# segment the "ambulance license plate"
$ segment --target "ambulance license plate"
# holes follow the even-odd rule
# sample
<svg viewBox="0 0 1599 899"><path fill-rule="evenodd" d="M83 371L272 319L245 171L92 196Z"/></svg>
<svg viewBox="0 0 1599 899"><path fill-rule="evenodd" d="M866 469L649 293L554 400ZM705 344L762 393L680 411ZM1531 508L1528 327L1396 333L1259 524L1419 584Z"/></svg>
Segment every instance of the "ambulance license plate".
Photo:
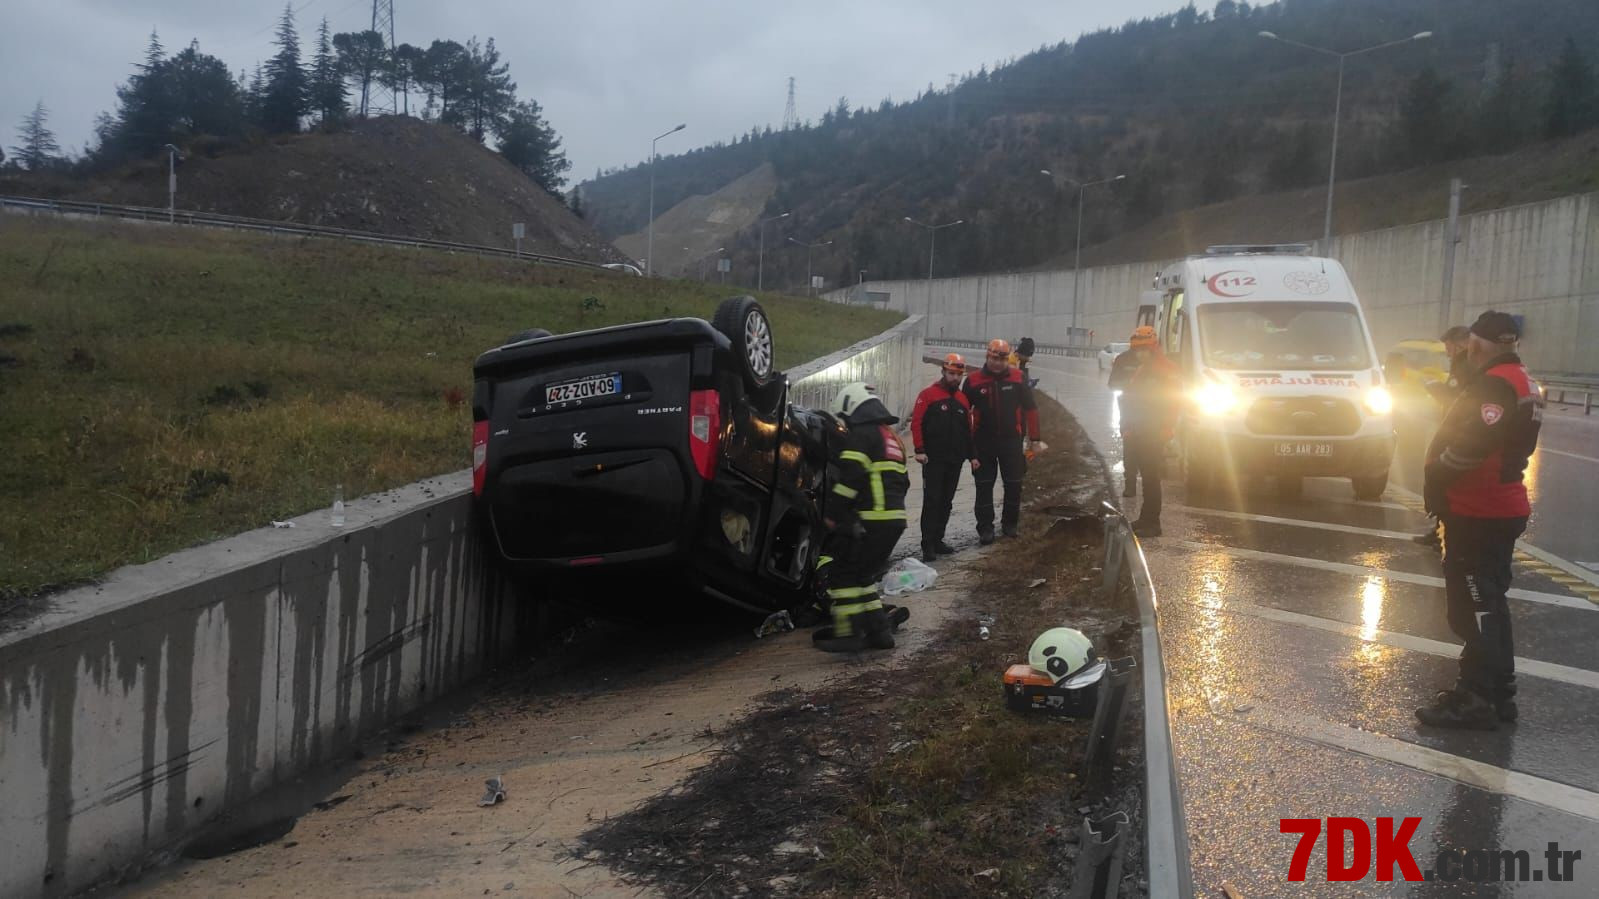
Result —
<svg viewBox="0 0 1599 899"><path fill-rule="evenodd" d="M1323 443L1280 442L1276 443L1276 455L1280 457L1302 457L1323 458L1332 456L1332 443Z"/></svg>

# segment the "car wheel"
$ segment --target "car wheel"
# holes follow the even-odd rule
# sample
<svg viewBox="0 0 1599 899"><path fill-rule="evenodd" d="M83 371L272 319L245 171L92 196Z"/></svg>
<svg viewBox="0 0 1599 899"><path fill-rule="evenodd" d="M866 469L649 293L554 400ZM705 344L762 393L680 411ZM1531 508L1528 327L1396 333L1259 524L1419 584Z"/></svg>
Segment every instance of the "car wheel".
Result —
<svg viewBox="0 0 1599 899"><path fill-rule="evenodd" d="M1360 501L1375 501L1381 498L1388 484L1389 474L1385 472L1378 476L1350 478L1356 499Z"/></svg>
<svg viewBox="0 0 1599 899"><path fill-rule="evenodd" d="M774 342L769 321L760 304L753 297L745 295L724 300L717 309L712 325L731 342L735 355L739 358L744 377L752 389L762 388L772 381L774 373Z"/></svg>
<svg viewBox="0 0 1599 899"><path fill-rule="evenodd" d="M532 328L512 335L505 340L503 345L508 345L530 340L554 336L547 330L539 328Z"/></svg>

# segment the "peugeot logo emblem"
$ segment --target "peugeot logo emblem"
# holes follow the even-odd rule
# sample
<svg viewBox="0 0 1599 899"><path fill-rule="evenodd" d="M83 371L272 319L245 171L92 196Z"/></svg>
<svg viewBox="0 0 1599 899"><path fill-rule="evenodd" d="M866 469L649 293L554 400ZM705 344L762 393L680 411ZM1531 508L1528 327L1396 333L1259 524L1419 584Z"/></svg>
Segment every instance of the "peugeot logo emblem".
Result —
<svg viewBox="0 0 1599 899"><path fill-rule="evenodd" d="M572 439L573 449L583 449L587 448L587 439L586 432L573 432Z"/></svg>

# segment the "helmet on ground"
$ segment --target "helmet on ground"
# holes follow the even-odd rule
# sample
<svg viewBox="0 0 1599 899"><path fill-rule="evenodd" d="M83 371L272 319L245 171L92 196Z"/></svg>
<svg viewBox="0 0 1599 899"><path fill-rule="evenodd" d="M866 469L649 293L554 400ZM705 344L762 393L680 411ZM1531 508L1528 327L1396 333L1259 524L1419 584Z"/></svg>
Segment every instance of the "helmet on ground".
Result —
<svg viewBox="0 0 1599 899"><path fill-rule="evenodd" d="M1058 685L1064 681L1092 667L1099 659L1089 638L1078 629L1067 627L1057 627L1043 632L1031 645L1028 656L1029 664L1034 670L1047 675Z"/></svg>
<svg viewBox="0 0 1599 899"><path fill-rule="evenodd" d="M999 358L1008 357L1012 351L1011 345L1005 339L993 339L988 343L987 350L988 357Z"/></svg>
<svg viewBox="0 0 1599 899"><path fill-rule="evenodd" d="M1157 346L1158 340L1154 327L1147 325L1142 325L1133 330L1130 340L1130 347L1135 348L1147 346L1152 347Z"/></svg>
<svg viewBox="0 0 1599 899"><path fill-rule="evenodd" d="M831 410L836 415L846 416L857 409L861 404L875 396L875 387L864 382L853 382L844 387L835 395Z"/></svg>
<svg viewBox="0 0 1599 899"><path fill-rule="evenodd" d="M948 353L941 364L941 369L945 371L961 373L965 373L967 367L962 355L958 353Z"/></svg>

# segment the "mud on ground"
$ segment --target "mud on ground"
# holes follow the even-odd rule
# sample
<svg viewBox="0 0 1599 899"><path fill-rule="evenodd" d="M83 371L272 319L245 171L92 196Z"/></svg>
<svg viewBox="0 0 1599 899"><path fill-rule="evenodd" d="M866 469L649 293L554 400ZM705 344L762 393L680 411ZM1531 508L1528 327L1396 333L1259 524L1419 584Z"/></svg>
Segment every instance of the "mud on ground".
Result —
<svg viewBox="0 0 1599 899"><path fill-rule="evenodd" d="M1109 480L1102 460L1067 412L1045 400L1046 433L1074 435L1031 464L1021 539L1000 541L973 567L972 588L928 645L887 669L875 668L835 679L817 689L781 689L759 699L756 711L717 734L718 755L679 785L584 834L583 859L609 867L628 881L672 895L719 896L817 895L864 896L1064 895L1083 817L1108 803L1130 812L1134 834L1141 829L1140 713L1134 700L1109 801L1085 800L1077 775L1091 721L1019 714L1005 709L1001 683L1006 666L1024 661L1035 635L1062 622L1080 628L1111 658L1136 653L1138 614L1125 595L1107 605L1099 595L1102 532L1098 521L1084 516L1106 498ZM1137 895L1140 848L1136 839L1128 847L1123 894ZM991 619L989 640L979 639L979 620Z"/></svg>

